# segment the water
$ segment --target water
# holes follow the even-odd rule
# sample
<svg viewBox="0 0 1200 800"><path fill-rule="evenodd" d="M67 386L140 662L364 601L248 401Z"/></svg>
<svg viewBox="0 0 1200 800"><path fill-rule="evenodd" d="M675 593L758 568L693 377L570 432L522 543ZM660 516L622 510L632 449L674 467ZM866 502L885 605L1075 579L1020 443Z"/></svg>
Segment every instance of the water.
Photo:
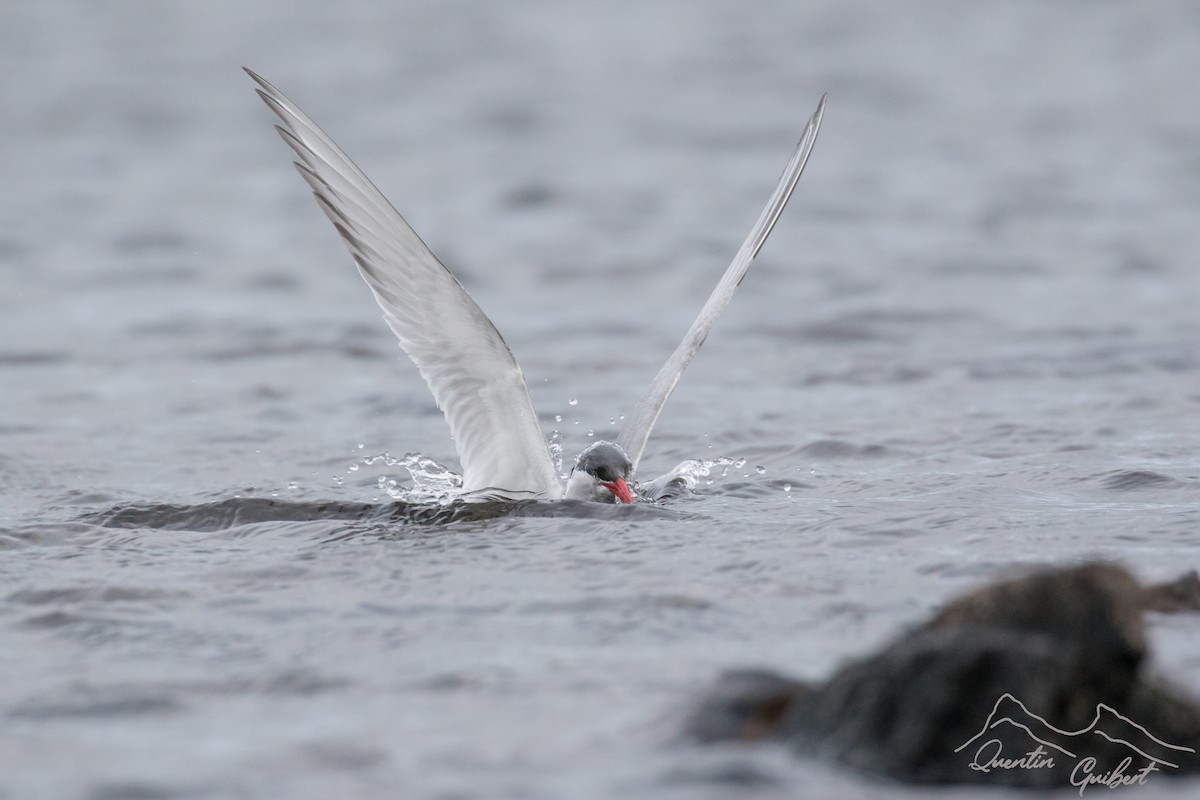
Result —
<svg viewBox="0 0 1200 800"><path fill-rule="evenodd" d="M757 665L813 678L874 647L955 594L1016 566L1111 557L1156 580L1195 566L1200 504L1200 226L1200 107L1195 102L1200 16L1191 4L776 3L544 4L16 3L0 9L0 175L0 497L0 797L821 797L910 796L768 748L696 748L673 738L691 699L723 668ZM546 516L538 510L443 522L367 514L394 501L379 482L408 476L374 455L416 453L454 464L447 430L301 182L239 65L271 78L316 118L380 185L489 312L521 361L546 430L558 430L567 458L616 426L680 336L752 223L821 92L831 93L821 140L786 216L664 412L646 453L645 471L655 475L687 459L736 459L663 508ZM1153 620L1156 668L1195 691L1200 648L1194 617ZM1168 796L1180 787L1162 780L1136 796ZM122 512L133 528L98 524Z"/></svg>

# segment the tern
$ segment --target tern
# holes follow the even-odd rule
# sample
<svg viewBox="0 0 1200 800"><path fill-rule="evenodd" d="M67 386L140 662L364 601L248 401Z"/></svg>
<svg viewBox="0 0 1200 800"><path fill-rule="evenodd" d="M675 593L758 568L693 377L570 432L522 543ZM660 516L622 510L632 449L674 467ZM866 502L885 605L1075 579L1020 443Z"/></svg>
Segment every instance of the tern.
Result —
<svg viewBox="0 0 1200 800"><path fill-rule="evenodd" d="M560 478L516 359L495 325L386 198L342 150L298 106L262 77L244 68L258 86L257 93L283 123L274 127L299 160L294 163L344 242L405 354L415 363L450 427L462 467L464 497L557 499L634 503L635 473L654 424L679 379L729 301L781 215L806 164L820 128L826 97L821 99L764 210L683 339L640 398L616 442L598 441L580 453L565 484Z"/></svg>

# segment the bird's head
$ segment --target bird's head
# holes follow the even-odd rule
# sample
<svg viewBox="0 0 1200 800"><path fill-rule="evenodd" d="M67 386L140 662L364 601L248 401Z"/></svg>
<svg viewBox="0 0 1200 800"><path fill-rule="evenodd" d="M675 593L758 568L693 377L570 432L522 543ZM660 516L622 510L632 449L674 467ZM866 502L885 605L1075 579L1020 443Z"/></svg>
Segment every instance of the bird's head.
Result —
<svg viewBox="0 0 1200 800"><path fill-rule="evenodd" d="M630 485L633 481L633 466L629 457L619 445L605 441L599 441L585 449L578 457L568 482L565 497L569 499L583 499L611 503L615 502L632 503L634 498Z"/></svg>

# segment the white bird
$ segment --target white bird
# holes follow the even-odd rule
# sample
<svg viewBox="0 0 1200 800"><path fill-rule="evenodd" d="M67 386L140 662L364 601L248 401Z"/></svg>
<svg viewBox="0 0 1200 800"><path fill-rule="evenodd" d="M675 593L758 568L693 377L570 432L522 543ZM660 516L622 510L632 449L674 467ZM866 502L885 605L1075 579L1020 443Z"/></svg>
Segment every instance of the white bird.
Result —
<svg viewBox="0 0 1200 800"><path fill-rule="evenodd" d="M370 180L304 112L262 77L245 69L259 87L257 93L284 124L276 129L300 160L294 163L345 243L403 350L416 365L448 422L461 461L464 493L490 497L591 500L632 503L635 471L655 421L682 374L728 302L783 211L807 162L821 123L826 97L822 97L762 214L678 347L659 371L636 406L617 442L596 442L579 455L566 485L562 484L532 404L524 377L509 347L488 317Z"/></svg>

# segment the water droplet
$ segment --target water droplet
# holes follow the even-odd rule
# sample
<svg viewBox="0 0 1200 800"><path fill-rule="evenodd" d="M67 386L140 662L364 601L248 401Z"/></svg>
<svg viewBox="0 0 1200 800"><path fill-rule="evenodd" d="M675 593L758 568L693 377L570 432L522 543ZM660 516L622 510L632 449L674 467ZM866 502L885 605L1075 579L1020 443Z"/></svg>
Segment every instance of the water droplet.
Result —
<svg viewBox="0 0 1200 800"><path fill-rule="evenodd" d="M616 423L616 419L612 417L610 417L609 425L615 425Z"/></svg>
<svg viewBox="0 0 1200 800"><path fill-rule="evenodd" d="M358 443L357 445L357 449L361 450L365 447L364 443Z"/></svg>
<svg viewBox="0 0 1200 800"><path fill-rule="evenodd" d="M767 469L763 466L759 465L755 467L755 471L759 474L765 474L766 470Z"/></svg>
<svg viewBox="0 0 1200 800"><path fill-rule="evenodd" d="M343 483L343 478L340 476L333 476L332 483L337 486L341 486Z"/></svg>
<svg viewBox="0 0 1200 800"><path fill-rule="evenodd" d="M287 484L287 489L290 491L295 491L299 489L299 485L298 482L293 480Z"/></svg>
<svg viewBox="0 0 1200 800"><path fill-rule="evenodd" d="M563 418L562 415L555 415L555 421L557 422L561 422Z"/></svg>
<svg viewBox="0 0 1200 800"><path fill-rule="evenodd" d="M783 490L786 492L791 492L792 490L792 485L789 483L785 483L783 486Z"/></svg>
<svg viewBox="0 0 1200 800"><path fill-rule="evenodd" d="M576 406L578 403L578 399L576 398L570 398L567 403L571 406Z"/></svg>
<svg viewBox="0 0 1200 800"><path fill-rule="evenodd" d="M590 429L589 429L586 434L589 438L594 436L594 431Z"/></svg>
<svg viewBox="0 0 1200 800"><path fill-rule="evenodd" d="M740 469L745 466L746 462L746 458L738 458L733 462L733 466L738 469Z"/></svg>
<svg viewBox="0 0 1200 800"><path fill-rule="evenodd" d="M348 465L348 470L352 472L357 471L358 471L360 465L356 463L352 463Z"/></svg>

